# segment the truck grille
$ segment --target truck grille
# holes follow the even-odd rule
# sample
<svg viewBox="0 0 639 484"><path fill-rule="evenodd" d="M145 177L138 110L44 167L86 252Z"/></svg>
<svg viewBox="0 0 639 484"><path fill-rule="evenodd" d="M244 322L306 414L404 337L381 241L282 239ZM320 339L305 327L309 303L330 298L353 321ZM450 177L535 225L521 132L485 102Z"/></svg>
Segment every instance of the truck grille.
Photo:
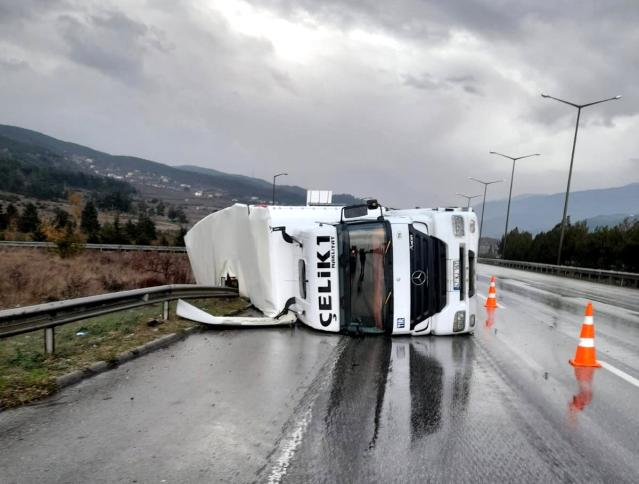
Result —
<svg viewBox="0 0 639 484"><path fill-rule="evenodd" d="M411 302L411 329L425 319L441 311L446 304L447 300L446 275L446 245L438 239L427 235L417 230L412 225L409 227L410 247ZM412 282L412 276L422 270L426 275L426 282L420 286Z"/></svg>

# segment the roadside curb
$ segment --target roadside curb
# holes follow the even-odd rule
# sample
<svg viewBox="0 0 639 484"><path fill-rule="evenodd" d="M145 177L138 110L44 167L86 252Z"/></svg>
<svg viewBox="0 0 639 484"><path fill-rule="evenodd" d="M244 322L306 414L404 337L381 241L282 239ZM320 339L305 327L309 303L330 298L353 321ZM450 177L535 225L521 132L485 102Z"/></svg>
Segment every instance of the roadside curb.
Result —
<svg viewBox="0 0 639 484"><path fill-rule="evenodd" d="M120 365L159 349L164 348L176 342L184 339L192 333L202 331L202 325L197 325L186 329L177 333L171 333L154 340L148 342L136 348L120 353L111 361L99 361L88 366L57 377L56 382L57 391L80 382L83 380L112 369L116 368ZM225 316L236 316L244 313L253 306L249 304L246 307L235 310Z"/></svg>
<svg viewBox="0 0 639 484"><path fill-rule="evenodd" d="M200 330L200 326L193 326L177 333L171 333L154 340L148 342L138 347L119 354L111 361L101 361L91 364L90 366L67 373L56 378L57 391L80 382L85 379L115 368L122 364L154 351L168 346L176 342L184 339L192 333Z"/></svg>

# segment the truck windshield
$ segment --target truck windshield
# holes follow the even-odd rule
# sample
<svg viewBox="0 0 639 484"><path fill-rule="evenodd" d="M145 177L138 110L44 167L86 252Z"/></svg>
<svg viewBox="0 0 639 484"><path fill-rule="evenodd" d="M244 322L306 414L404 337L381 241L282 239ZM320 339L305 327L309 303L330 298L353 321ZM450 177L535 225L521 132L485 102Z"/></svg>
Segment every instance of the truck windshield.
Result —
<svg viewBox="0 0 639 484"><path fill-rule="evenodd" d="M345 329L366 332L383 332L390 324L389 319L392 314L392 257L390 229L385 222L343 224L340 231L340 281L342 307L344 312L342 320L347 324Z"/></svg>

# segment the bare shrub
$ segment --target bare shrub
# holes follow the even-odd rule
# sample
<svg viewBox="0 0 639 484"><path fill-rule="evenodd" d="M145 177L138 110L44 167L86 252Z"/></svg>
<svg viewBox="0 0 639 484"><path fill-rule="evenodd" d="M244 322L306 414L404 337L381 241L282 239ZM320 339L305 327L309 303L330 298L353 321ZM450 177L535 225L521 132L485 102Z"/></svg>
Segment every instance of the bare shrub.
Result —
<svg viewBox="0 0 639 484"><path fill-rule="evenodd" d="M100 275L100 280L104 288L110 292L120 291L125 289L125 283L121 280L115 275L111 272L107 272Z"/></svg>
<svg viewBox="0 0 639 484"><path fill-rule="evenodd" d="M17 291L23 291L27 287L29 279L27 274L22 271L20 267L14 267L8 272L9 279L14 286Z"/></svg>
<svg viewBox="0 0 639 484"><path fill-rule="evenodd" d="M167 284L165 280L155 275L150 275L141 279L140 280L140 287L148 287L159 286Z"/></svg>
<svg viewBox="0 0 639 484"><path fill-rule="evenodd" d="M189 261L185 254L173 254L105 252L86 251L72 258L62 258L54 253L41 250L25 249L0 249L0 308L4 308L27 305L129 289L176 283L189 283L193 282Z"/></svg>
<svg viewBox="0 0 639 484"><path fill-rule="evenodd" d="M163 284L184 283L192 282L192 278L189 263L187 257L176 257L176 254L164 253L138 253L132 254L132 267L143 272L151 273L155 275L158 281L162 281Z"/></svg>
<svg viewBox="0 0 639 484"><path fill-rule="evenodd" d="M61 294L63 299L69 299L76 298L82 296L86 292L85 287L87 286L88 278L80 274L76 273L69 273L65 279L65 285L63 286Z"/></svg>

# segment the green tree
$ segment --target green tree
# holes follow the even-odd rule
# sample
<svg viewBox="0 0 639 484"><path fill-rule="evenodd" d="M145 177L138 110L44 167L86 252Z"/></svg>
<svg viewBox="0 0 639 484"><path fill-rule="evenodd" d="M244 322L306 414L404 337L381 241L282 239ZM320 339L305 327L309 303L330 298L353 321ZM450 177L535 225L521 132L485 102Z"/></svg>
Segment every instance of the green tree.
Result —
<svg viewBox="0 0 639 484"><path fill-rule="evenodd" d="M129 212L131 209L132 201L130 193L122 191L112 191L103 194L97 198L97 207L104 210L113 210L121 212Z"/></svg>
<svg viewBox="0 0 639 484"><path fill-rule="evenodd" d="M28 203L25 207L23 211L18 220L17 227L18 225L18 230L24 233L32 233L36 231L40 225L40 221L36 206L32 203Z"/></svg>
<svg viewBox="0 0 639 484"><path fill-rule="evenodd" d="M639 272L639 219L632 224L628 221L626 221L627 225L625 232L625 243L621 252L621 258L622 256L624 270L630 272Z"/></svg>
<svg viewBox="0 0 639 484"><path fill-rule="evenodd" d="M531 233L527 232L520 232L517 227L507 234L507 241L504 254L504 241L503 236L499 245L499 249L502 254L502 258L505 259L527 261L531 255L531 250L533 243L533 238Z"/></svg>
<svg viewBox="0 0 639 484"><path fill-rule="evenodd" d="M73 223L70 216L68 212L58 207L54 210L54 216L53 223L56 228L60 229L64 228L68 225Z"/></svg>
<svg viewBox="0 0 639 484"><path fill-rule="evenodd" d="M562 257L564 264L585 267L634 272L639 272L639 219L633 221L626 218L624 222L613 227L598 227L591 232L583 221L574 224L568 223L566 227ZM552 230L545 232L541 232L534 237L525 232L519 233L516 228L508 234L505 256L510 259L555 264L561 227L558 223Z"/></svg>
<svg viewBox="0 0 639 484"><path fill-rule="evenodd" d="M168 246L169 244L168 240L165 233L161 233L161 234L158 240L158 244L161 246Z"/></svg>
<svg viewBox="0 0 639 484"><path fill-rule="evenodd" d="M162 200L160 200L156 206L155 208L157 216L164 216L166 207Z"/></svg>
<svg viewBox="0 0 639 484"><path fill-rule="evenodd" d="M17 220L18 215L18 211L16 207L11 203L9 203L6 208L6 210L5 214L7 222L7 226L9 226L14 222Z"/></svg>
<svg viewBox="0 0 639 484"><path fill-rule="evenodd" d="M136 224L133 223L131 219L128 219L126 225L125 223L124 232L126 236L126 237L131 243L135 243L138 237L138 232Z"/></svg>
<svg viewBox="0 0 639 484"><path fill-rule="evenodd" d="M105 223L102 227L100 233L100 240L105 243L118 244L127 244L131 243L131 242L126 233L125 228L121 227L119 214L116 214L112 223ZM135 230L135 227L132 228Z"/></svg>
<svg viewBox="0 0 639 484"><path fill-rule="evenodd" d="M181 226L180 227L175 239L174 245L180 247L184 247L185 245L184 236L186 235L187 231L185 227Z"/></svg>
<svg viewBox="0 0 639 484"><path fill-rule="evenodd" d="M149 217L145 216L139 218L136 229L137 233L137 236L135 240L137 244L143 245L147 245L157 238L156 228L154 223Z"/></svg>
<svg viewBox="0 0 639 484"><path fill-rule="evenodd" d="M177 221L181 224L186 224L188 223L188 219L186 215L182 209L178 209L178 214Z"/></svg>
<svg viewBox="0 0 639 484"><path fill-rule="evenodd" d="M174 206L170 205L172 206L169 206L167 215L169 219L169 220L174 221L177 219L178 215L178 214Z"/></svg>
<svg viewBox="0 0 639 484"><path fill-rule="evenodd" d="M80 226L82 231L86 234L88 242L99 242L100 226L98 218L98 212L93 201L89 200L85 205L81 213L81 219Z"/></svg>
<svg viewBox="0 0 639 484"><path fill-rule="evenodd" d="M0 207L0 230L2 230L6 229L8 225L6 213L4 212L4 208L1 204Z"/></svg>
<svg viewBox="0 0 639 484"><path fill-rule="evenodd" d="M138 216L141 217L145 217L149 215L149 207L144 200L142 200L138 202L136 207Z"/></svg>

